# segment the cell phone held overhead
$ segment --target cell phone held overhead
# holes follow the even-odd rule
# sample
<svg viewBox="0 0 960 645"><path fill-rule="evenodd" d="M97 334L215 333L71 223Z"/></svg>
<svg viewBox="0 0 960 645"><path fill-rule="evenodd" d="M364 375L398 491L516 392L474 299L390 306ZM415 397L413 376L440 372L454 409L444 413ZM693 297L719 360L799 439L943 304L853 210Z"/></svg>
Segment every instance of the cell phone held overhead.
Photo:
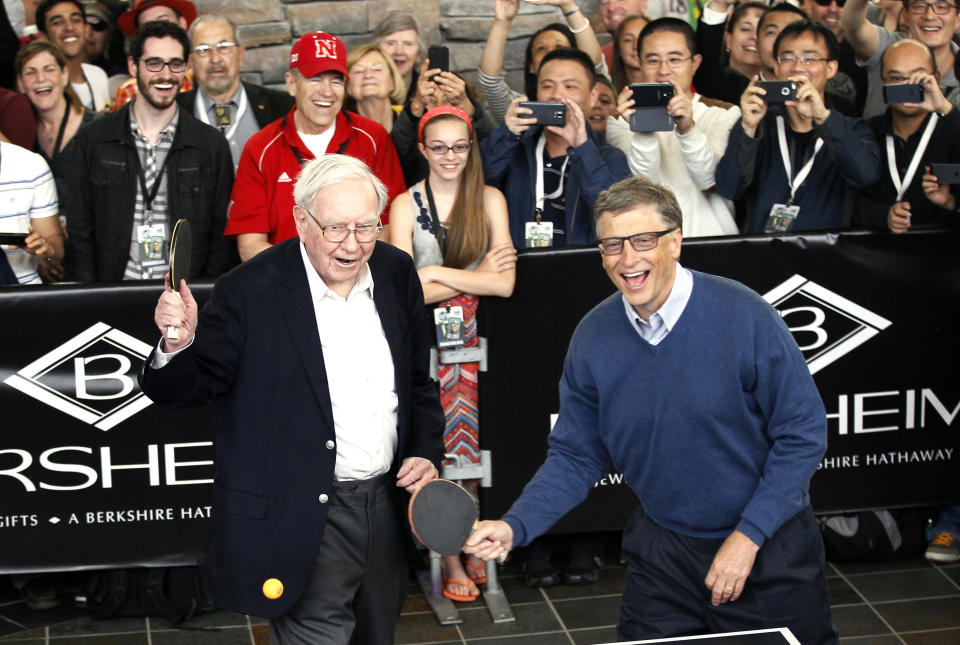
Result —
<svg viewBox="0 0 960 645"><path fill-rule="evenodd" d="M634 102L634 111L630 118L630 131L638 132L672 131L675 126L674 119L669 113L667 107L675 92L674 86L669 83L642 83L630 85Z"/></svg>
<svg viewBox="0 0 960 645"><path fill-rule="evenodd" d="M537 118L537 125L548 125L561 126L565 125L566 119L566 105L558 102L520 102L518 107L530 109L533 114L520 114L519 116L523 118Z"/></svg>
<svg viewBox="0 0 960 645"><path fill-rule="evenodd" d="M924 92L922 84L902 83L904 84L889 84L883 85L883 92L884 102L888 104L913 103L919 103L923 102Z"/></svg>
<svg viewBox="0 0 960 645"><path fill-rule="evenodd" d="M757 81L756 86L764 89L766 94L761 97L768 103L781 103L787 101L795 101L797 98L797 83L794 81Z"/></svg>

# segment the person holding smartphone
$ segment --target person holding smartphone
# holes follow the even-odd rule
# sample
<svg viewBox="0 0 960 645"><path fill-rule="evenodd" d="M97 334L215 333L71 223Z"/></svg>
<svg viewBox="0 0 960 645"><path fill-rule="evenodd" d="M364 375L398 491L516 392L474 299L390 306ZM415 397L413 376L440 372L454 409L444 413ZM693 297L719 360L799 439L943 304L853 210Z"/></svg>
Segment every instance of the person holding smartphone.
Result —
<svg viewBox="0 0 960 645"><path fill-rule="evenodd" d="M858 193L855 205L854 226L900 233L913 229L956 225L956 186L939 182L929 169L932 163L960 163L960 114L945 97L940 87L935 58L930 47L914 39L902 39L891 44L884 53L881 62L881 77L887 90L888 106L886 112L870 119L869 123L881 151L881 171L879 181ZM894 89L912 89L922 87L922 102L901 102Z"/></svg>
<svg viewBox="0 0 960 645"><path fill-rule="evenodd" d="M540 111L549 117L560 111L564 114L563 125L542 125L533 114L535 109L522 107L522 97L514 98L505 114L505 123L480 143L486 181L504 192L509 208L511 237L518 248L592 243L595 238L590 215L597 195L616 181L628 177L630 172L624 153L610 146L598 143L597 137L587 125L586 115L596 99L595 73L591 59L582 51L561 47L548 53L539 66L536 101L560 104Z"/></svg>
<svg viewBox="0 0 960 645"><path fill-rule="evenodd" d="M754 76L741 98L742 120L732 128L726 151L716 169L716 185L719 195L734 200L744 198L746 213L744 233L785 233L795 231L840 229L849 227L853 191L875 183L880 173L880 151L866 122L858 118L844 116L825 103L824 92L827 80L836 73L838 45L834 34L824 26L804 19L785 26L774 43L776 78L796 84L796 96L780 103L777 93L767 93Z"/></svg>
<svg viewBox="0 0 960 645"><path fill-rule="evenodd" d="M677 195L683 214L683 234L688 237L737 234L738 230L733 218L733 204L714 192L716 166L725 150L730 130L741 114L736 106L704 98L691 90L693 76L701 61L693 30L688 22L674 18L661 18L650 23L639 33L638 52L644 83L668 84L674 95L663 108L676 124L670 131L653 131L653 127L634 122L633 132L628 124L637 108L629 85L619 94L618 109L621 119L610 119L606 141L626 152L632 173L642 175L669 188Z"/></svg>

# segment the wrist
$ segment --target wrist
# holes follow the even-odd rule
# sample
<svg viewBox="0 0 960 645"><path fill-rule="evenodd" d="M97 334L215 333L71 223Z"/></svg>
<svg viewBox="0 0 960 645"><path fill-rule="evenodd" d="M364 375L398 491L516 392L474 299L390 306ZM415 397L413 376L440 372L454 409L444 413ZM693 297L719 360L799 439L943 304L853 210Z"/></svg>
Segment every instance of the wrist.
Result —
<svg viewBox="0 0 960 645"><path fill-rule="evenodd" d="M954 107L953 104L944 98L940 104L936 107L936 111L939 116L942 117L952 111Z"/></svg>
<svg viewBox="0 0 960 645"><path fill-rule="evenodd" d="M563 16L568 18L573 15L580 12L580 8L573 2L569 2L571 3L566 3L561 7Z"/></svg>
<svg viewBox="0 0 960 645"><path fill-rule="evenodd" d="M830 115L831 111L825 108L819 112L814 114L812 118L814 125L823 125Z"/></svg>

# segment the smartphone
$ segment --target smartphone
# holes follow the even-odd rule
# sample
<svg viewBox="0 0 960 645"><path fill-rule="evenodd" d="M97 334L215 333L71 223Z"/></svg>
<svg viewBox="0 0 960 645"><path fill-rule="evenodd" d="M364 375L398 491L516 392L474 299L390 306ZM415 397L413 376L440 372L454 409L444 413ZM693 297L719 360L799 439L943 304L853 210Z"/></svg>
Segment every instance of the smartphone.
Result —
<svg viewBox="0 0 960 645"><path fill-rule="evenodd" d="M444 46L431 46L428 50L429 65L431 69L439 69L442 71L449 71L449 49Z"/></svg>
<svg viewBox="0 0 960 645"><path fill-rule="evenodd" d="M0 233L0 245L6 245L23 246L28 235L27 233Z"/></svg>
<svg viewBox="0 0 960 645"><path fill-rule="evenodd" d="M561 126L565 125L566 115L566 105L562 103L546 102L520 102L519 107L527 108L533 111L533 115L521 115L525 118L536 117L538 125L550 125Z"/></svg>
<svg viewBox="0 0 960 645"><path fill-rule="evenodd" d="M756 86L765 89L766 95L762 97L768 103L791 101L797 100L797 83L793 81L757 81Z"/></svg>
<svg viewBox="0 0 960 645"><path fill-rule="evenodd" d="M885 103L919 103L923 101L924 93L922 84L908 84L889 84L883 85L883 95Z"/></svg>
<svg viewBox="0 0 960 645"><path fill-rule="evenodd" d="M937 177L938 183L943 184L951 184L953 185L960 184L960 164L952 163L930 163L930 173Z"/></svg>
<svg viewBox="0 0 960 645"><path fill-rule="evenodd" d="M638 108L643 107L662 106L666 106L674 96L675 89L673 85L669 83L641 83L630 85L633 95L634 107Z"/></svg>

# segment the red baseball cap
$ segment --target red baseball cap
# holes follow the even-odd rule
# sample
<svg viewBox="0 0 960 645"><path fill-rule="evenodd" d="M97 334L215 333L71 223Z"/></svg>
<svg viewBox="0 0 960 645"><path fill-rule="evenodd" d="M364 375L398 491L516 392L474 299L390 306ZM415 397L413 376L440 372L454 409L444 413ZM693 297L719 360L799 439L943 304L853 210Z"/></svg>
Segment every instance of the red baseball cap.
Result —
<svg viewBox="0 0 960 645"><path fill-rule="evenodd" d="M177 12L186 22L188 28L198 15L195 5L188 0L137 0L132 8L120 15L117 19L118 28L127 36L132 36L137 30L137 18L142 11L153 6L166 6Z"/></svg>
<svg viewBox="0 0 960 645"><path fill-rule="evenodd" d="M338 37L322 32L313 32L302 35L291 49L289 59L289 69L297 68L303 76L309 78L328 71L334 71L342 73L345 77L349 77L346 64L347 58L347 53L345 45Z"/></svg>

